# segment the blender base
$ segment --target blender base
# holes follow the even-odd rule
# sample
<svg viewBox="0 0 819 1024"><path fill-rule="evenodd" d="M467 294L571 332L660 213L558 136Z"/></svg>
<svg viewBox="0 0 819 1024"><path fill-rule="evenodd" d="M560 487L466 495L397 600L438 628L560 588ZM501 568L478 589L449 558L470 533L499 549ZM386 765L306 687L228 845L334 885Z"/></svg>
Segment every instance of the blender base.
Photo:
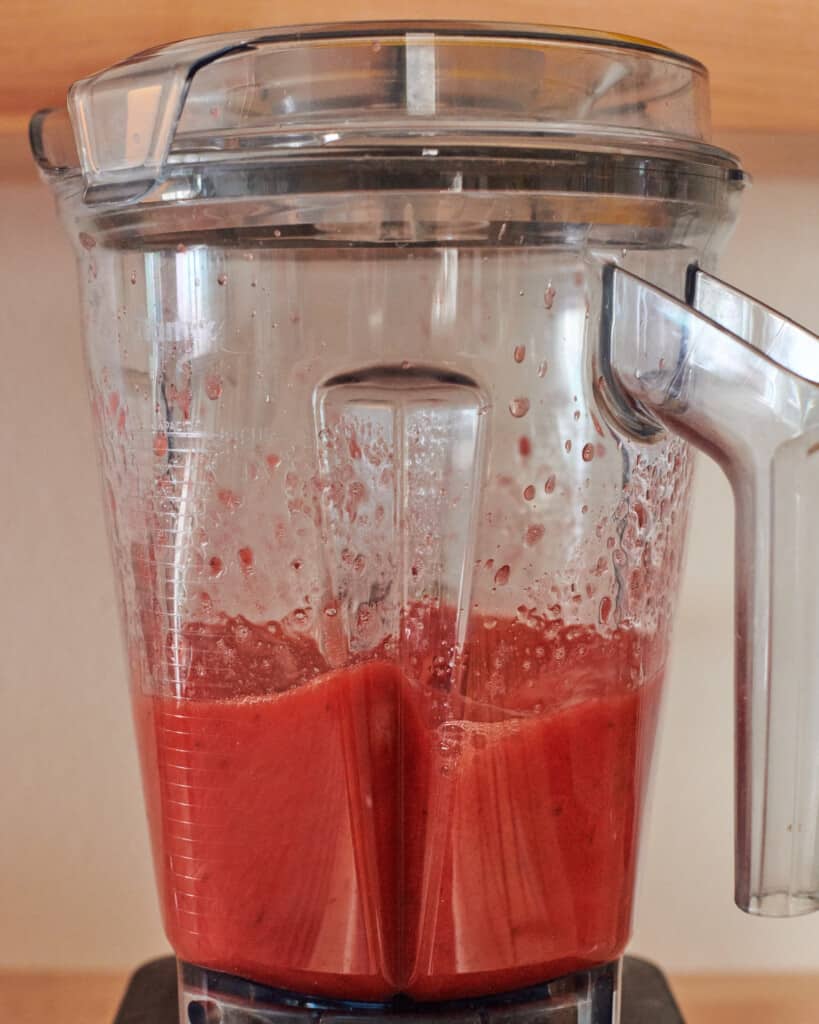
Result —
<svg viewBox="0 0 819 1024"><path fill-rule="evenodd" d="M624 958L621 985L618 961L523 990L496 996L434 1004L399 1003L389 1004L355 1003L314 999L258 985L233 976L174 961L171 957L147 963L133 975L113 1024L275 1024L376 1024L385 1019L391 1024L565 1024L635 1024L685 1024L661 971L649 962L630 957Z"/></svg>

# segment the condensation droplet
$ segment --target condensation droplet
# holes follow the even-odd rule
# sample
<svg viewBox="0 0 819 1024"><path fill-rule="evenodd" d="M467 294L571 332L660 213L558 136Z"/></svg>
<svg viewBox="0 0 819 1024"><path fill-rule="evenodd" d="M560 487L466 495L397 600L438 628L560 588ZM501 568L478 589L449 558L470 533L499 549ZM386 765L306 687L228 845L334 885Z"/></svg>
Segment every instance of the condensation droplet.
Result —
<svg viewBox="0 0 819 1024"><path fill-rule="evenodd" d="M573 418L575 421L579 421L581 414L579 409L575 410L573 414Z"/></svg>
<svg viewBox="0 0 819 1024"><path fill-rule="evenodd" d="M217 496L220 503L231 511L234 512L240 508L242 504L242 500L235 492L228 488L223 488L218 491Z"/></svg>
<svg viewBox="0 0 819 1024"><path fill-rule="evenodd" d="M505 564L498 569L494 576L494 582L495 586L504 586L508 583L511 573L511 569L509 565Z"/></svg>
<svg viewBox="0 0 819 1024"><path fill-rule="evenodd" d="M583 446L582 452L582 457L583 461L588 462L592 461L594 457L595 453L595 449L593 444L588 443Z"/></svg>
<svg viewBox="0 0 819 1024"><path fill-rule="evenodd" d="M301 630L305 629L309 622L309 616L308 612L305 608L297 607L284 618L284 623L294 630Z"/></svg>
<svg viewBox="0 0 819 1024"><path fill-rule="evenodd" d="M530 402L528 398L524 397L518 397L509 402L509 408L510 412L515 418L520 418L526 415L530 408Z"/></svg>
<svg viewBox="0 0 819 1024"><path fill-rule="evenodd" d="M324 615L331 618L337 616L337 608L333 606L328 606L324 611Z"/></svg>
<svg viewBox="0 0 819 1024"><path fill-rule="evenodd" d="M206 379L205 386L205 391L208 398L212 400L215 400L221 397L223 389L222 380L218 375L211 375Z"/></svg>
<svg viewBox="0 0 819 1024"><path fill-rule="evenodd" d="M546 374L548 370L548 363L545 359L538 364L537 373L538 377L543 378Z"/></svg>
<svg viewBox="0 0 819 1024"><path fill-rule="evenodd" d="M208 563L211 574L215 577L222 575L224 567L222 559L217 556L212 556Z"/></svg>
<svg viewBox="0 0 819 1024"><path fill-rule="evenodd" d="M167 434L163 432L159 432L155 434L153 442L153 449L154 455L158 458L164 458L167 454L169 445L168 442Z"/></svg>
<svg viewBox="0 0 819 1024"><path fill-rule="evenodd" d="M217 282L220 286L224 286L227 281L227 274L223 272L217 275Z"/></svg>
<svg viewBox="0 0 819 1024"><path fill-rule="evenodd" d="M487 618L483 620L483 625L486 630L493 630L497 625L497 620L493 618Z"/></svg>
<svg viewBox="0 0 819 1024"><path fill-rule="evenodd" d="M265 460L268 467L271 471L275 471L275 469L279 466L281 462L281 458L276 454L268 454Z"/></svg>
<svg viewBox="0 0 819 1024"><path fill-rule="evenodd" d="M572 443L571 439L567 439L565 442L564 446L565 450L567 453L571 452L572 448Z"/></svg>
<svg viewBox="0 0 819 1024"><path fill-rule="evenodd" d="M553 306L556 294L556 292L551 282L549 282L544 293L544 305L547 310L551 310Z"/></svg>
<svg viewBox="0 0 819 1024"><path fill-rule="evenodd" d="M520 455L525 458L531 454L532 447L529 438L525 436L520 436L518 443L518 450Z"/></svg>
<svg viewBox="0 0 819 1024"><path fill-rule="evenodd" d="M545 528L539 524L533 524L527 528L525 535L525 543L530 546L535 544L541 540L545 532Z"/></svg>
<svg viewBox="0 0 819 1024"><path fill-rule="evenodd" d="M545 483L544 489L547 494L550 494L554 492L556 485L556 476L552 473L547 479Z"/></svg>
<svg viewBox="0 0 819 1024"><path fill-rule="evenodd" d="M514 355L514 361L519 364L523 362L525 358L526 353L526 349L524 345L517 345L514 350L513 357Z"/></svg>
<svg viewBox="0 0 819 1024"><path fill-rule="evenodd" d="M612 608L612 599L608 596L604 596L601 601L599 608L599 615L601 623L605 623L608 622Z"/></svg>
<svg viewBox="0 0 819 1024"><path fill-rule="evenodd" d="M130 276L129 274L130 284L135 285L137 280L137 276L136 271L131 271Z"/></svg>
<svg viewBox="0 0 819 1024"><path fill-rule="evenodd" d="M528 484L525 488L523 492L523 496L525 500L530 501L534 499L535 495L535 488L533 484Z"/></svg>
<svg viewBox="0 0 819 1024"><path fill-rule="evenodd" d="M80 232L78 237L81 245L85 250L89 251L95 247L97 243L95 237L86 232Z"/></svg>

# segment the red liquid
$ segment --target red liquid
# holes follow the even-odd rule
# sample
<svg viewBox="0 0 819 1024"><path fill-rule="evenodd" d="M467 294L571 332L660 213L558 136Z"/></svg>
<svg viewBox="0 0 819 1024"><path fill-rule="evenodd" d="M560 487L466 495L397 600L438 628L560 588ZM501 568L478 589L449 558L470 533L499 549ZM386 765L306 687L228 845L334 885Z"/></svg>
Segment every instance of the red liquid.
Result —
<svg viewBox="0 0 819 1024"><path fill-rule="evenodd" d="M416 683L384 659L321 674L281 693L253 660L208 674L214 633L199 627L191 698L138 697L136 710L166 930L179 958L288 989L343 998L380 1000L401 992L423 1000L493 993L538 982L620 956L628 938L639 816L656 715L660 673L639 687L626 682L636 665L651 659L632 634L603 638L588 630L553 630L544 648L523 625L500 622L491 631L476 623L456 708L431 678ZM280 651L291 679L321 667L321 655L303 639ZM503 660L504 686L497 690L497 658ZM272 649L286 643L276 626ZM533 662L532 647L546 654Z"/></svg>

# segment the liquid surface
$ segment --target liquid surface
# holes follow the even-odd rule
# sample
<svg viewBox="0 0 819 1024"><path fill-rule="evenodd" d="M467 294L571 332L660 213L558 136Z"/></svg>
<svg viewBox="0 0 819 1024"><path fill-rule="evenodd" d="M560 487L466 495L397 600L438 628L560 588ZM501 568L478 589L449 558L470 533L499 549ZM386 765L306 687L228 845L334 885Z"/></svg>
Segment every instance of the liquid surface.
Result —
<svg viewBox="0 0 819 1024"><path fill-rule="evenodd" d="M419 646L408 661L380 656L331 672L308 640L291 641L279 627L238 623L255 641L256 656L225 655L224 636L238 621L228 619L217 628L193 627L192 683L184 698L139 695L135 701L147 799L166 929L179 958L295 991L377 1001L400 993L427 1000L502 992L618 957L628 939L638 826L659 696L659 669L636 685L635 672L650 661L634 635L552 627L546 637L514 621L479 620L467 644L463 669L441 678L434 659Z"/></svg>

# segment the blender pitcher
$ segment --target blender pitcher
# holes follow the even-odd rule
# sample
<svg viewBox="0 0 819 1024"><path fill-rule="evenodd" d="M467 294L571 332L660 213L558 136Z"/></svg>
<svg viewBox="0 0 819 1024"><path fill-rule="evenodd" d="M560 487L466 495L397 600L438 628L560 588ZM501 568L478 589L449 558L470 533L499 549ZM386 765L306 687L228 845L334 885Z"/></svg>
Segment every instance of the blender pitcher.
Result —
<svg viewBox="0 0 819 1024"><path fill-rule="evenodd" d="M32 149L55 193L79 260L88 369L129 664L146 802L165 929L180 963L180 1020L240 1022L377 1017L603 1023L617 1020L618 963L629 935L639 832L685 536L693 444L721 462L735 489L737 512L737 903L755 914L794 914L817 909L818 551L812 524L819 501L819 347L814 337L710 276L746 180L735 157L710 145L706 71L698 62L641 40L573 30L441 22L332 25L218 36L151 50L73 86L66 110L40 112L32 122Z"/></svg>

